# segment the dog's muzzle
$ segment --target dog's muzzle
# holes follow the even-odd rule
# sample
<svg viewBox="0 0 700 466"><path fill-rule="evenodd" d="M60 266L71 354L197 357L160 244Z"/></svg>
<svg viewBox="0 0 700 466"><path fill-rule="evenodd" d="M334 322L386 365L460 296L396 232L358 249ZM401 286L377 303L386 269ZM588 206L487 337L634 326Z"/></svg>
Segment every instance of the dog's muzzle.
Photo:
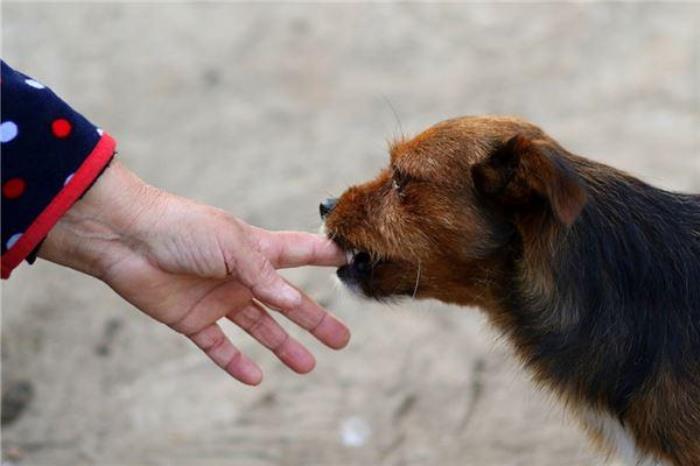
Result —
<svg viewBox="0 0 700 466"><path fill-rule="evenodd" d="M341 280L348 285L358 284L362 281L367 280L371 274L373 264L370 254L364 251L349 247L345 242L341 240L339 245L345 250L346 258L346 264L338 268L337 275ZM319 204L319 212L321 219L325 221L338 203L338 198L328 198Z"/></svg>

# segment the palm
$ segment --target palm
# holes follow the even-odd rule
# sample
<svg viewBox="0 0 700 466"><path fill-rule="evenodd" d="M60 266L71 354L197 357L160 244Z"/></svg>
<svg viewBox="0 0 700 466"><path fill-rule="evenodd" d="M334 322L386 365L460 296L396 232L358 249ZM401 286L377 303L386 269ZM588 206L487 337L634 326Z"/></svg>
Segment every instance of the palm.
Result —
<svg viewBox="0 0 700 466"><path fill-rule="evenodd" d="M211 238L212 231L220 231L224 225L213 225L217 227L192 237L196 244L179 244L180 248L154 247L151 256L130 251L122 253L121 258L103 278L121 296L152 317L188 337L218 365L240 381L251 384L258 384L262 375L256 364L240 352L226 337L217 323L221 318L228 318L277 355L279 359L292 369L304 374L314 368L314 358L306 348L290 336L269 314L262 302L279 309L286 317L307 330L329 347L338 348L345 346L349 337L348 329L334 317L302 293L302 304L289 307L271 293L257 287L254 279L246 275L246 270L229 270L230 275L217 276L216 270L221 269L215 255L201 249L202 245L223 243L221 238ZM254 237L255 252L265 257L269 267L289 267L303 265L334 265L340 260L332 245L314 235L299 233L272 233L246 226L245 235ZM239 262L239 269L246 267L245 262ZM194 249L199 249L198 254L191 254ZM261 271L256 264L256 273Z"/></svg>

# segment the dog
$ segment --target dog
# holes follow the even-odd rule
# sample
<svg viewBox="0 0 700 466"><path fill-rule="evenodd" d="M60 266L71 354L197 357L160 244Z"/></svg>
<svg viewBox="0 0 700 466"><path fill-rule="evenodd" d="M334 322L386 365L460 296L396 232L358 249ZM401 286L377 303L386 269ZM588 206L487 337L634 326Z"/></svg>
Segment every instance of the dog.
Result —
<svg viewBox="0 0 700 466"><path fill-rule="evenodd" d="M463 117L440 122L411 139L401 138L390 145L390 164L373 180L347 189L339 198L326 200L319 206L326 234L347 252L347 262L336 273L346 286L369 298L384 301L406 296L481 308L497 328L505 334L536 381L554 391L600 447L632 464L700 466L700 195L674 193L656 188L619 170L570 153L537 126L513 117Z"/></svg>

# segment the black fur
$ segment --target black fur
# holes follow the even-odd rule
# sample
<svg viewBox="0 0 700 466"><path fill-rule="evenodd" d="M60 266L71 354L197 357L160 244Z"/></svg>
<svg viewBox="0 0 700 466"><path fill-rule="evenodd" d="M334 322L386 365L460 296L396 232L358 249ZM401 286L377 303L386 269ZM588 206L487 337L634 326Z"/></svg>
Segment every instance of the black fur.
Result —
<svg viewBox="0 0 700 466"><path fill-rule="evenodd" d="M516 324L511 330L517 344L527 348L531 363L555 385L582 395L592 403L603 403L624 422L630 400L653 387L655 375L663 368L674 376L700 385L700 375L697 371L700 358L700 196L673 193L658 189L630 177L597 169L583 161L575 163L575 169L584 181L589 197L582 214L571 227L560 232L551 260L557 295L562 306L556 312L571 314L560 320L570 324L555 328L543 322L542 316L554 312L546 296L539 300L523 287L517 272L523 253L521 241L517 238L510 244L513 275L504 294Z"/></svg>

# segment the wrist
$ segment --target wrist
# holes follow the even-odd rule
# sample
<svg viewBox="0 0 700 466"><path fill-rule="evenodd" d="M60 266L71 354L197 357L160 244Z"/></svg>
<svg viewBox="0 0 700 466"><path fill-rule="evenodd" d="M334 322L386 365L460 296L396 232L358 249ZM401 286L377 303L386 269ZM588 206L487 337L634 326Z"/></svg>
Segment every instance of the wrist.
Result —
<svg viewBox="0 0 700 466"><path fill-rule="evenodd" d="M145 183L115 159L105 170L88 191L69 209L48 234L38 253L38 257L99 277L129 249L133 248L137 237L135 232L145 227L140 225L148 216L144 213L159 196L159 191Z"/></svg>

